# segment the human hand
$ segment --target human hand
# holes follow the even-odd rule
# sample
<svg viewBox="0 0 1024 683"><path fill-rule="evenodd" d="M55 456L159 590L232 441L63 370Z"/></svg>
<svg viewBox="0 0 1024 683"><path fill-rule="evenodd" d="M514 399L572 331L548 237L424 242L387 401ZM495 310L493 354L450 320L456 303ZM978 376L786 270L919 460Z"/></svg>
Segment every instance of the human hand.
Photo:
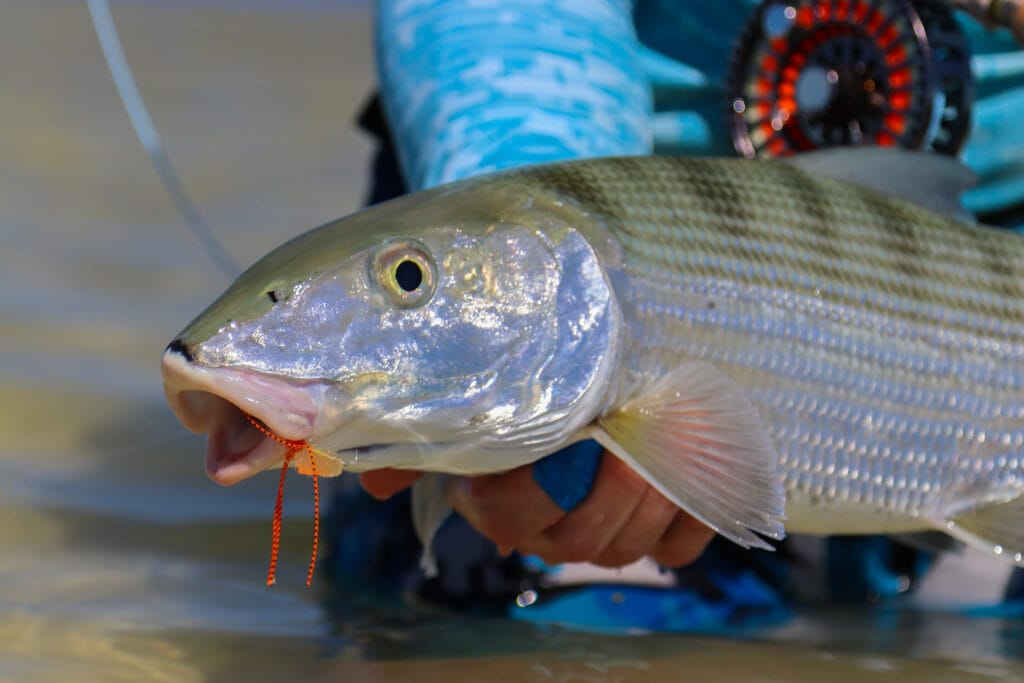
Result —
<svg viewBox="0 0 1024 683"><path fill-rule="evenodd" d="M620 567L646 556L667 567L683 566L695 560L714 536L712 531L670 502L616 457L603 453L591 491L578 506L567 512L557 505L536 481L530 464L505 473L458 478L450 490L450 503L468 522L505 552L514 550L539 557L549 564L589 561L604 567ZM362 486L377 499L385 499L413 484L421 475L417 472L386 469L360 474Z"/></svg>

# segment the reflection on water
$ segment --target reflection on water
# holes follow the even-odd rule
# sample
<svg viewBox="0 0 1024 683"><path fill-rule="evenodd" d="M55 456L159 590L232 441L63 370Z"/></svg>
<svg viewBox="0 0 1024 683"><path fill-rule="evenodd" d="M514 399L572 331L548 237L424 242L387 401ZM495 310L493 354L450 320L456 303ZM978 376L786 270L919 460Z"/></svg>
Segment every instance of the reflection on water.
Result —
<svg viewBox="0 0 1024 683"><path fill-rule="evenodd" d="M694 680L799 681L951 681L1024 680L1024 618L936 611L819 609L750 640L664 635L624 637L586 635L508 621L437 614L329 586L321 574L309 590L303 585L310 540L309 480L290 479L278 585L264 587L275 476L260 477L231 489L218 488L203 476L201 439L185 434L162 402L157 363L163 344L224 285L180 224L138 149L105 70L82 3L19 1L0 5L0 64L10 65L0 95L0 235L0 434L0 680L153 681L259 680L432 681L675 681L684 673ZM113 6L130 58L182 175L240 261L250 260L295 232L351 210L360 202L367 149L348 124L371 84L367 11L313 2L288 12L272 2L181 5L156 2Z"/></svg>

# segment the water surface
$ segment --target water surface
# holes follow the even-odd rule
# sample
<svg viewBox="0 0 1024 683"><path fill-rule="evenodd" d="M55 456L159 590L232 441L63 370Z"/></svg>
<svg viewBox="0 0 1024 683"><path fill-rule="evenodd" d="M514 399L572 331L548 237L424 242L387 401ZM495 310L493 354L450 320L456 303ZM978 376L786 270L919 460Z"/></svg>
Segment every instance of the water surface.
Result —
<svg viewBox="0 0 1024 683"><path fill-rule="evenodd" d="M309 481L290 479L278 586L264 586L276 476L267 475L226 490L207 481L202 469L203 441L182 431L162 401L158 359L166 342L226 284L188 234L144 158L104 67L83 3L16 0L0 5L0 329L0 679L16 681L215 681L219 680L470 681L705 681L1024 681L1024 619L973 616L942 609L811 609L775 629L734 638L675 635L589 635L501 620L446 615L333 590L322 575L309 590L303 585L310 535ZM297 6L267 2L113 3L114 14L144 94L185 183L238 260L247 264L281 240L358 207L366 181L368 145L350 123L372 85L369 12L355 3L307 2Z"/></svg>

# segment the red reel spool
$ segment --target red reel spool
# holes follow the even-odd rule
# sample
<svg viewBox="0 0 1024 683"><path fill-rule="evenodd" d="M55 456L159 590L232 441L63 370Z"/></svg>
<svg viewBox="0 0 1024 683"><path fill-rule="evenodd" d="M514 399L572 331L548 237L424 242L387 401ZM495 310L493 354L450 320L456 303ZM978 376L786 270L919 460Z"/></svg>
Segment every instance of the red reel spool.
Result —
<svg viewBox="0 0 1024 683"><path fill-rule="evenodd" d="M734 146L743 157L780 156L836 145L894 145L956 154L968 134L972 83L967 42L948 7L933 0L796 0L792 2L767 1L754 12L740 36L727 82Z"/></svg>

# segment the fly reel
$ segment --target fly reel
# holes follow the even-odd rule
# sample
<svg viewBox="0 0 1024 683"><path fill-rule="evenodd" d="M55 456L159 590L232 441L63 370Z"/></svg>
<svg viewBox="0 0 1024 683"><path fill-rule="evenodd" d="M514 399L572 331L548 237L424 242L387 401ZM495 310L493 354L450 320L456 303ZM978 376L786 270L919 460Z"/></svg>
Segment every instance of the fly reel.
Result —
<svg viewBox="0 0 1024 683"><path fill-rule="evenodd" d="M780 156L836 145L895 145L956 155L969 131L972 80L967 40L948 7L936 0L765 0L747 22L734 53L727 84L734 146L743 157Z"/></svg>

